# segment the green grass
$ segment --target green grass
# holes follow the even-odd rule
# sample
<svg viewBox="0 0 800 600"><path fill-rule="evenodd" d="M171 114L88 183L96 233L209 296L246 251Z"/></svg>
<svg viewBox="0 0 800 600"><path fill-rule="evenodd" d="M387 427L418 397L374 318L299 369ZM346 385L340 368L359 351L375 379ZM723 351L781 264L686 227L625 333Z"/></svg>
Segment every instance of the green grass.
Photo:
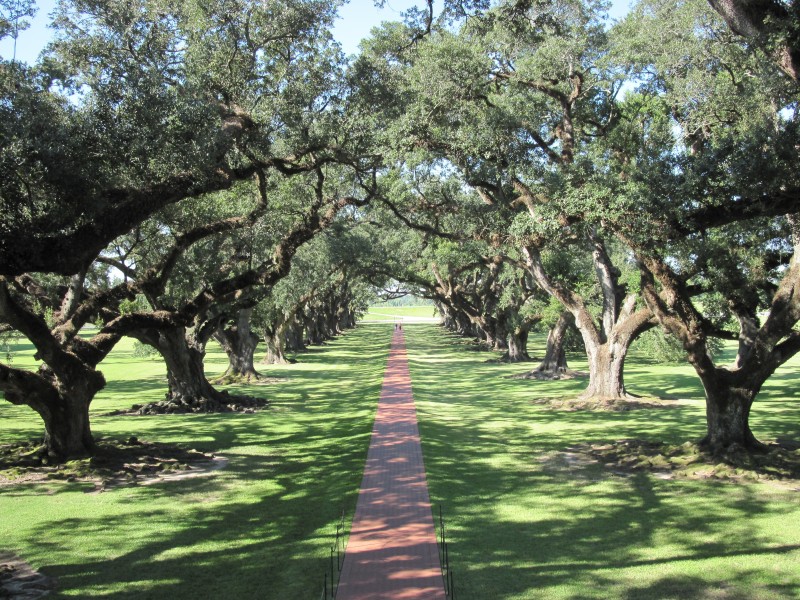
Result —
<svg viewBox="0 0 800 600"><path fill-rule="evenodd" d="M401 319L405 317L410 318L431 318L436 317L433 306L410 306L394 307L380 304L370 306L367 313L363 318L364 320L387 321L392 321Z"/></svg>
<svg viewBox="0 0 800 600"><path fill-rule="evenodd" d="M715 481L662 480L646 474L612 475L596 466L566 466L551 459L576 442L602 442L626 437L679 442L698 438L704 430L703 391L689 366L659 366L633 356L626 371L627 386L636 393L691 399L679 408L621 413L557 412L531 402L535 399L579 393L586 380L550 382L507 379L535 365L490 363L495 353L469 351L461 341L430 325L407 325L410 359L432 501L443 504L459 599L749 599L800 598L800 503L796 492L768 484L737 484ZM164 368L158 360L133 359L131 343L125 342L101 365L109 383L92 406L95 435L178 443L229 457L229 467L206 478L123 488L92 495L90 484L57 482L0 489L0 550L12 550L59 581L58 597L315 599L328 563L328 552L342 506L352 516L392 328L388 325L365 325L326 345L297 356L299 364L261 369L263 373L288 380L267 386L230 387L272 399L269 410L251 415L102 416L112 410L162 398L165 390ZM800 439L800 407L795 398L800 378L797 359L770 379L753 410L752 425L757 437ZM42 424L31 410L1 402L0 443L40 436ZM213 345L206 361L210 378L225 370L225 356ZM33 366L30 346L15 354L14 364ZM572 369L587 368L578 355L569 357Z"/></svg>
<svg viewBox="0 0 800 600"><path fill-rule="evenodd" d="M124 343L101 366L110 384L93 402L93 432L100 437L123 437L134 435L146 440L179 443L229 458L229 467L206 478L121 488L92 495L92 484L57 482L0 489L0 549L14 551L60 583L57 597L172 598L225 598L310 599L319 596L338 519L343 508L353 514L389 344L390 328L366 325L320 348L298 356L299 364L261 369L272 376L289 378L285 383L249 387L247 391L273 400L270 409L250 416L240 414L138 417L100 416L110 410L159 399L165 392L164 368L158 361L132 360L132 345ZM41 434L41 423L30 409L0 403L0 441L7 443ZM224 355L214 348L208 358L208 371L211 376L224 370ZM27 350L15 356L14 364L33 364Z"/></svg>
<svg viewBox="0 0 800 600"><path fill-rule="evenodd" d="M530 402L536 398L578 393L586 381L549 382L509 379L505 376L532 368L531 364L501 365L486 362L492 353L463 351L463 343L434 327L411 324L406 328L412 377L432 502L443 504L458 599L689 599L767 599L800 597L800 508L798 492L764 483L742 484L717 481L663 480L648 474L615 475L595 466L571 466L552 459L575 443L611 441L625 437L679 442L699 438L705 429L702 393L690 366L658 366L633 358L625 374L628 387L634 392L694 399L680 408L624 412L556 412ZM753 430L761 439L784 438L800 440L800 409L794 395L800 380L797 360L781 369L763 390L752 414ZM572 368L585 368L579 357L571 357Z"/></svg>

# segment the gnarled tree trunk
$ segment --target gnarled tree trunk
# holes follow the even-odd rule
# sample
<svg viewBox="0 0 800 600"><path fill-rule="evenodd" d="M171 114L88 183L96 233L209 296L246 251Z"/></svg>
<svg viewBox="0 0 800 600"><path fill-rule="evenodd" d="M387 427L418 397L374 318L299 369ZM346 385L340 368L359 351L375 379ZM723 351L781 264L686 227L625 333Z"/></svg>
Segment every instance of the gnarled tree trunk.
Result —
<svg viewBox="0 0 800 600"><path fill-rule="evenodd" d="M624 383L624 363L630 343L625 340L614 340L598 344L592 340L586 347L587 356L589 364L589 384L582 394L581 398L602 400L611 399L626 399L631 397L626 391Z"/></svg>
<svg viewBox="0 0 800 600"><path fill-rule="evenodd" d="M507 349L501 360L508 362L522 362L529 361L530 357L527 351L528 330L525 328L515 328L508 333L506 339L507 345Z"/></svg>
<svg viewBox="0 0 800 600"><path fill-rule="evenodd" d="M285 352L286 342L286 337L285 333L287 326L286 322L281 321L269 326L265 326L263 330L263 336L267 349L263 361L264 364L290 364Z"/></svg>
<svg viewBox="0 0 800 600"><path fill-rule="evenodd" d="M168 391L164 401L147 404L137 409L142 414L151 414L201 412L207 413L237 411L259 407L266 404L265 400L243 396L234 396L225 391L215 389L205 376L204 362L205 354L205 341L190 333L183 327L166 327L159 330L136 335L140 340L154 346L164 359L167 369Z"/></svg>
<svg viewBox="0 0 800 600"><path fill-rule="evenodd" d="M304 328L302 323L295 315L295 317L286 329L286 350L288 351L297 353L306 351L307 349L304 338Z"/></svg>
<svg viewBox="0 0 800 600"><path fill-rule="evenodd" d="M521 376L521 378L550 380L556 380L568 377L572 377L577 374L569 369L566 357L565 346L566 334L569 327L575 322L571 312L564 311L550 330L548 335L545 355L537 368Z"/></svg>
<svg viewBox="0 0 800 600"><path fill-rule="evenodd" d="M250 321L253 309L243 309L238 312L235 325L225 328L220 328L215 332L213 337L218 341L228 357L229 365L226 371L216 382L247 382L261 379L261 375L256 370L254 366L254 355L260 338L251 331Z"/></svg>

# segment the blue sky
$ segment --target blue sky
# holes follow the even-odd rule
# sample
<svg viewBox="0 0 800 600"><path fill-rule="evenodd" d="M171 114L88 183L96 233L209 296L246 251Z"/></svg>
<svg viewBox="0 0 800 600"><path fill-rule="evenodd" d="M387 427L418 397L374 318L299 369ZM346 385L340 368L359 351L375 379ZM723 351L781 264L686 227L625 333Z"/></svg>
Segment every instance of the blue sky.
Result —
<svg viewBox="0 0 800 600"><path fill-rule="evenodd" d="M351 1L340 9L340 16L333 32L346 54L355 54L358 50L358 45L361 40L369 35L371 29L384 21L399 20L403 11L412 6L422 2L413 0L389 0L382 9L375 8L373 0L349 0ZM30 63L35 62L36 58L52 35L51 31L47 26L49 22L49 15L57 0L38 0L39 11L28 30L21 32L17 44L16 56L18 60ZM621 18L628 10L629 0L613 0L611 14L613 18ZM11 38L0 41L0 56L7 58L12 57L13 45Z"/></svg>

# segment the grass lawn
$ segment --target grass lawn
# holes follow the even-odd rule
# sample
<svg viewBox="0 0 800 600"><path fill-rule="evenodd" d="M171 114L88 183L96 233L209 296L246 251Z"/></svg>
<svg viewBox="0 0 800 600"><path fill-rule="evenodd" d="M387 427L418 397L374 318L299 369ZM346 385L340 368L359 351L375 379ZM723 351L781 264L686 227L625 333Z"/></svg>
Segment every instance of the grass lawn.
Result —
<svg viewBox="0 0 800 600"><path fill-rule="evenodd" d="M637 438L681 442L699 438L705 429L702 390L689 366L657 366L633 358L625 374L629 389L637 393L695 399L679 408L641 410L626 412L560 412L532 403L533 399L580 392L586 380L551 382L509 379L505 376L527 370L536 364L487 364L492 353L463 351L463 343L435 327L411 324L406 328L413 386L432 501L443 505L458 599L757 599L800 598L800 492L768 483L741 484L711 480L666 480L647 474L614 474L595 465L570 464L561 453L575 443ZM797 359L780 370L762 392L752 414L753 430L761 440L779 438L800 439L800 405L796 399L800 376ZM570 359L572 368L586 369L578 356Z"/></svg>
<svg viewBox="0 0 800 600"><path fill-rule="evenodd" d="M616 475L598 466L568 463L562 452L576 442L604 442L626 437L680 442L698 438L704 430L702 391L690 367L658 366L633 357L626 371L626 383L633 392L691 399L677 408L610 413L552 411L532 400L580 392L586 381L541 382L506 378L535 365L490 363L493 353L472 351L458 339L431 325L406 326L412 376L432 500L444 507L458 599L477 600L560 598L567 599L753 599L800 598L800 503L799 492L767 483L738 484L720 481L665 480L646 474ZM263 373L287 380L265 386L230 387L272 399L269 410L251 415L102 416L107 412L164 397L164 367L157 361L134 359L130 343L122 344L101 367L110 383L93 404L95 435L178 443L229 458L229 467L206 478L113 489L97 494L89 484L57 482L0 488L0 550L11 550L60 582L56 597L173 598L248 598L314 600L318 598L339 513L353 514L392 329L390 324L367 324L324 346L298 356L298 364L262 368ZM760 439L800 439L800 407L796 400L800 361L782 368L765 387L753 411L752 428ZM40 435L41 423L32 411L0 401L0 444ZM213 346L206 362L210 378L224 370L225 356ZM30 361L30 347L14 357L14 365ZM585 370L585 362L573 355L570 366Z"/></svg>
<svg viewBox="0 0 800 600"><path fill-rule="evenodd" d="M14 552L60 582L57 597L171 598L314 599L319 597L337 522L343 508L352 516L390 342L390 327L365 325L326 345L298 356L297 365L261 368L268 375L287 378L286 382L249 387L247 392L272 399L269 410L250 415L100 416L111 410L162 398L166 387L163 367L159 362L132 358L132 344L124 343L101 365L109 385L93 402L93 431L97 437L124 437L135 435L144 440L179 443L229 458L229 467L208 477L143 486L113 488L103 493L92 493L92 484L59 482L0 488L0 549ZM0 402L0 444L41 435L42 424L31 410ZM224 354L212 348L207 364L210 376L225 370ZM16 355L13 364L25 364L31 351Z"/></svg>
<svg viewBox="0 0 800 600"><path fill-rule="evenodd" d="M362 320L379 321L390 321L399 320L403 318L432 318L436 316L433 306L407 306L395 307L380 304L370 306L368 311Z"/></svg>

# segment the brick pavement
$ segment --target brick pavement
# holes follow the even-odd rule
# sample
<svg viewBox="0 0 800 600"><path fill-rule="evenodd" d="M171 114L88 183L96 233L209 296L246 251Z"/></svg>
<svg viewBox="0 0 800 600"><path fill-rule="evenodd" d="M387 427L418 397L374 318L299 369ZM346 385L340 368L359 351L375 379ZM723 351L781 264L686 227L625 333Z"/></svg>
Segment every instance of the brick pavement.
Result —
<svg viewBox="0 0 800 600"><path fill-rule="evenodd" d="M343 566L336 600L444 600L445 596L435 532L424 467L403 331L395 331L373 430L366 464Z"/></svg>

